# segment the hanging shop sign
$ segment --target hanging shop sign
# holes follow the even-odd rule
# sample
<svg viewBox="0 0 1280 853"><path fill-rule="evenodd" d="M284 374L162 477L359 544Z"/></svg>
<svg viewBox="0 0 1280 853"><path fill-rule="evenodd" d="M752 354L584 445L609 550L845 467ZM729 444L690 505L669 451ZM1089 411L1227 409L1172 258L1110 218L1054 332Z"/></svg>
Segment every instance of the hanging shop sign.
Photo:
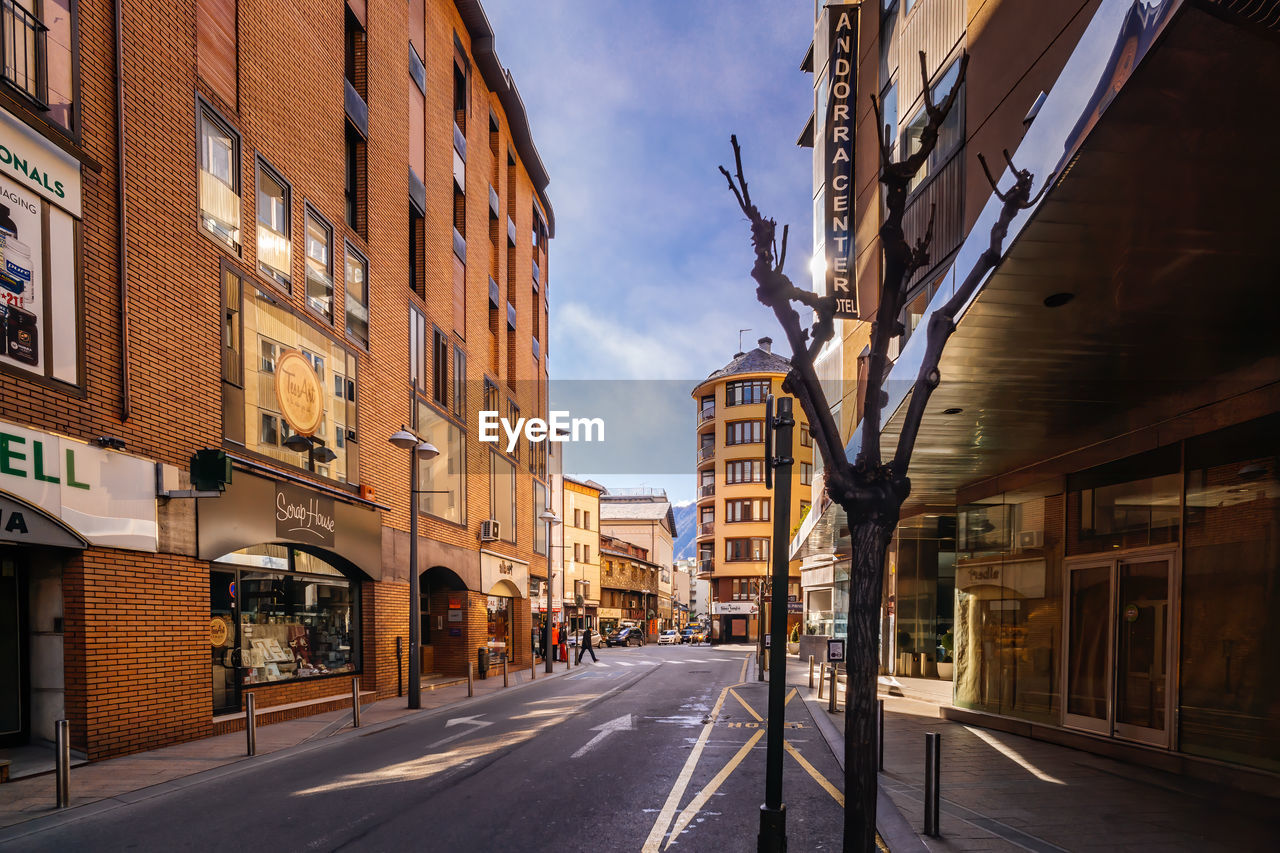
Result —
<svg viewBox="0 0 1280 853"><path fill-rule="evenodd" d="M853 170L856 93L855 60L854 54L859 16L859 4L833 4L826 7L828 19L827 45L829 50L826 77L824 82L826 106L824 121L825 204L824 223L826 278L826 294L836 300L835 318L850 319L859 317L853 271Z"/></svg>
<svg viewBox="0 0 1280 853"><path fill-rule="evenodd" d="M324 390L315 369L303 353L297 350L288 350L278 359L275 370L275 394L283 418L294 431L301 435L310 437L319 429L324 413Z"/></svg>
<svg viewBox="0 0 1280 853"><path fill-rule="evenodd" d="M374 509L341 500L330 494L298 484L275 480L239 470L220 496L197 499L198 554L201 559L214 560L241 549L266 543L291 544L319 550L344 559L376 581L382 578L382 536L381 513Z"/></svg>
<svg viewBox="0 0 1280 853"><path fill-rule="evenodd" d="M24 123L5 111L0 109L0 173L18 183L24 188L40 195L77 218L82 217L80 166L76 159L47 141Z"/></svg>
<svg viewBox="0 0 1280 853"><path fill-rule="evenodd" d="M157 548L157 529L154 463L121 453L99 448L68 438L0 421L0 489L50 516L89 544L154 552ZM5 538L12 542L20 535L18 521L7 511L0 530L10 523L15 527ZM21 520L31 529L33 515L22 514Z"/></svg>
<svg viewBox="0 0 1280 853"><path fill-rule="evenodd" d="M482 549L480 553L481 565L481 589L488 594L507 595L510 591L506 584L514 586L519 592L519 597L528 597L529 577L529 563ZM503 584L495 593L494 587Z"/></svg>

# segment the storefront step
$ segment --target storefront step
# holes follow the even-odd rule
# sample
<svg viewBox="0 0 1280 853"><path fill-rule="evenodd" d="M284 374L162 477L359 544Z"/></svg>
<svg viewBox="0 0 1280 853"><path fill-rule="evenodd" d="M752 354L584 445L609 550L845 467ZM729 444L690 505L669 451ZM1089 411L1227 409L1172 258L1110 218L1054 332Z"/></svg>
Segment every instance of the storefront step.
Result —
<svg viewBox="0 0 1280 853"><path fill-rule="evenodd" d="M255 709L256 725L262 726L350 707L351 699L350 692L330 696ZM238 731L245 729L245 712L215 716L213 722L213 736ZM373 691L360 691L361 705L374 701L377 694Z"/></svg>

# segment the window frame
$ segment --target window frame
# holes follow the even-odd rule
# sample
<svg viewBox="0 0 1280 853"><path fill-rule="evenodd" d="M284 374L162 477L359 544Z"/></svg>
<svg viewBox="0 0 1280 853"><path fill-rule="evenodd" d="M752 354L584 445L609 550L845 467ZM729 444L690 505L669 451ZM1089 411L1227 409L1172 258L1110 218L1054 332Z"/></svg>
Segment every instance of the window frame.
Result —
<svg viewBox="0 0 1280 853"><path fill-rule="evenodd" d="M195 130L197 185L196 199L197 205L197 231L223 250L238 258L243 254L243 209L244 205L243 190L243 137L212 103L197 94L196 99L196 125ZM206 118L226 133L232 141L232 171L233 183L230 188L239 200L240 225L238 229L240 240L225 240L205 225L199 190L199 172L208 171L206 167L203 122Z"/></svg>
<svg viewBox="0 0 1280 853"><path fill-rule="evenodd" d="M336 292L336 285L334 279L334 254L335 232L331 223L309 202L304 199L303 211L304 215L303 228L304 246L303 260L304 268L303 300L305 306L316 316L324 320L327 324L332 325L334 321L334 304ZM313 221L317 222L328 234L327 251L328 249L327 272L329 279L329 309L327 315L319 310L313 305L310 290L310 263L312 259L309 248L310 244L308 224Z"/></svg>
<svg viewBox="0 0 1280 853"><path fill-rule="evenodd" d="M255 247L257 247L257 226L262 226L284 237L289 247L289 270L279 270L266 264L262 261L260 248L255 249L255 270L259 277L269 282L277 289L292 295L292 227L293 223L292 210L292 184L259 152L255 152ZM283 189L282 207L285 221L283 231L277 231L270 225L262 221L261 216L262 207L260 202L262 179L265 173Z"/></svg>
<svg viewBox="0 0 1280 853"><path fill-rule="evenodd" d="M344 301L344 337L366 352L370 351L371 330L370 301L369 264L368 258L348 239L344 239L344 277L343 281ZM351 296L347 271L348 259L354 255L360 261L364 274L364 280L363 284L365 299L363 306L365 310L365 339L362 343L353 333L350 322L351 313L350 308Z"/></svg>
<svg viewBox="0 0 1280 853"><path fill-rule="evenodd" d="M451 357L449 336L437 326L432 324L432 333L431 362L430 373L431 378L430 393L430 399L438 407L446 412L450 412L449 401L449 369Z"/></svg>

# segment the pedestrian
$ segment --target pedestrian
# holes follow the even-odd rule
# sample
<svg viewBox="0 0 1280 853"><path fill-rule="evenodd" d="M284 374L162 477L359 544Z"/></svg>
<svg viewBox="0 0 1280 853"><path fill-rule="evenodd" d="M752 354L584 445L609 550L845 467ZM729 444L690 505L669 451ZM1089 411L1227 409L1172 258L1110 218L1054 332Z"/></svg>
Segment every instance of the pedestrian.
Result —
<svg viewBox="0 0 1280 853"><path fill-rule="evenodd" d="M591 630L588 628L583 631L582 638L579 644L576 663L580 664L585 653L589 652L593 663L598 661L591 640Z"/></svg>

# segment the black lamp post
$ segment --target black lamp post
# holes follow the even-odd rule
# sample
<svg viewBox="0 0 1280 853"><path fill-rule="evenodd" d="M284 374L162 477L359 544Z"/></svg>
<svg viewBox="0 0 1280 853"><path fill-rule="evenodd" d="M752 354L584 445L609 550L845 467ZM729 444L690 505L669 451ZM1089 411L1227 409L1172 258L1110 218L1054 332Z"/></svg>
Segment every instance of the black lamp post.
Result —
<svg viewBox="0 0 1280 853"><path fill-rule="evenodd" d="M547 558L546 600L544 626L544 647L547 651L544 655L545 672L549 674L553 672L553 662L554 652L551 645L552 591L552 565L551 552L553 547L551 541L551 532L553 527L560 524L562 520L548 507L540 514L539 519L546 524Z"/></svg>
<svg viewBox="0 0 1280 853"><path fill-rule="evenodd" d="M421 708L420 677L421 593L418 566L418 508L417 504L419 460L429 461L439 455L439 451L431 444L423 440L403 427L388 439L393 446L403 450L412 450L410 486L410 520L409 587L410 603L408 705L411 710Z"/></svg>

